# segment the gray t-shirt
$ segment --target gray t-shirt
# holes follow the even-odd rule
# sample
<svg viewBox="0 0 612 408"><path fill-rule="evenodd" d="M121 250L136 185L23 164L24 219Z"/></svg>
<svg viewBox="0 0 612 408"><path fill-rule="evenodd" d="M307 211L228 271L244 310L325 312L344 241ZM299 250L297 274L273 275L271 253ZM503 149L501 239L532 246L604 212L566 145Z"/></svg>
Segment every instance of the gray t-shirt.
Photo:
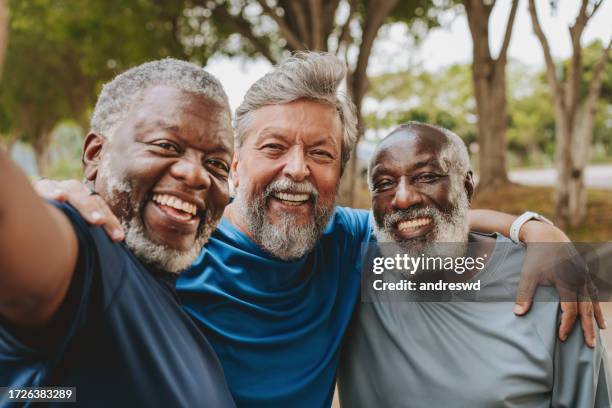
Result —
<svg viewBox="0 0 612 408"><path fill-rule="evenodd" d="M560 318L560 308L555 290L550 287L539 287L536 298L548 300L534 303L530 312L525 317L516 317L512 311L513 302L467 302L463 301L425 302L403 301L379 301L371 298L359 304L345 340L338 375L340 402L343 407L487 407L611 407L610 375L601 338L597 332L597 348L591 349L584 344L580 325L576 324L569 338L564 343L557 339L557 325ZM498 234L495 248L485 268L470 280L480 279L481 287L477 297L485 299L512 299L517 286L525 254L525 248Z"/></svg>

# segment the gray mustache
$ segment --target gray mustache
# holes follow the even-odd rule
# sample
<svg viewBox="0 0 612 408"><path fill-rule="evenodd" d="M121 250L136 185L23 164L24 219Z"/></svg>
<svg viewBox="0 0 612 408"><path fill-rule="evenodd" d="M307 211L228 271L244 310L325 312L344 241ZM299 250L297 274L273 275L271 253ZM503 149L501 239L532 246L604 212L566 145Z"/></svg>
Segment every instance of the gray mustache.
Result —
<svg viewBox="0 0 612 408"><path fill-rule="evenodd" d="M264 192L264 197L267 199L273 194L281 192L297 193L302 194L310 194L310 200L316 203L319 195L317 190L311 182L306 180L301 182L296 182L287 178L281 178L283 179L276 180L270 183L266 188Z"/></svg>
<svg viewBox="0 0 612 408"><path fill-rule="evenodd" d="M432 207L422 207L418 208L415 208L403 210L396 210L392 213L385 216L384 219L384 226L386 229L390 229L394 227L398 222L411 219L422 217L431 217L435 224L436 224L443 220L444 216L442 212L436 208Z"/></svg>

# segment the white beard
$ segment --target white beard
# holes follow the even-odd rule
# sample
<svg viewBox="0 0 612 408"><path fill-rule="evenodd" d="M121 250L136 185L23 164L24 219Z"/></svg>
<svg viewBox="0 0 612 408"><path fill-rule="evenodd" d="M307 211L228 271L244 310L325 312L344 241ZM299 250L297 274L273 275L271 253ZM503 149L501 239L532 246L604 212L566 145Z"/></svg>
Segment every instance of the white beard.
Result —
<svg viewBox="0 0 612 408"><path fill-rule="evenodd" d="M383 221L384 225L380 226L372 216L373 232L378 241L381 252L384 256L394 256L398 253L406 253L412 256L428 256L459 257L466 253L469 229L468 213L469 203L465 191L456 189L449 192L453 206L450 214L446 214L434 207L430 207L407 211L412 219L420 216L431 217L434 227L428 240L420 239L398 241L393 234L393 228L399 220L407 217L397 212L386 215Z"/></svg>
<svg viewBox="0 0 612 408"><path fill-rule="evenodd" d="M300 258L312 250L327 224L333 212L334 206L333 201L329 204L319 202L318 193L312 184L307 181L297 183L285 178L271 182L262 194L257 197L248 197L243 185L238 186L234 203L245 221L247 229L255 243L274 256L283 260L294 260ZM312 197L314 212L313 219L305 225L296 228L296 218L290 214L276 214L281 219L276 223L272 223L266 214L267 200L274 191L289 190L308 194Z"/></svg>
<svg viewBox="0 0 612 408"><path fill-rule="evenodd" d="M107 185L106 192L110 205L114 207L131 208L126 217L118 217L125 232L125 242L127 246L142 263L149 267L177 274L188 268L198 257L202 249L217 226L221 218L212 219L211 212L207 209L204 214L204 218L200 222L194 243L189 249L183 251L171 248L154 242L148 237L142 216L145 203L134 203L132 197L132 187L128 181L118 179L110 170L109 160L103 160L100 166L99 173L101 177L105 177Z"/></svg>

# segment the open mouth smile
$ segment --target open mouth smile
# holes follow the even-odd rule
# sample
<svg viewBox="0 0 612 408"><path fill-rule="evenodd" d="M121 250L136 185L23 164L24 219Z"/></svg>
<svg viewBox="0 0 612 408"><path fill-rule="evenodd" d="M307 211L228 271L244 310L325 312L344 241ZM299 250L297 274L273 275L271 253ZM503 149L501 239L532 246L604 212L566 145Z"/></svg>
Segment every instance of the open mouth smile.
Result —
<svg viewBox="0 0 612 408"><path fill-rule="evenodd" d="M293 206L297 206L301 205L310 201L310 194L300 193L278 192L275 193L272 193L272 197L282 202L283 204Z"/></svg>
<svg viewBox="0 0 612 408"><path fill-rule="evenodd" d="M399 235L404 239L409 239L418 237L422 236L426 234L432 230L434 225L432 218L428 217L420 217L411 219L399 221L396 225L396 229Z"/></svg>
<svg viewBox="0 0 612 408"><path fill-rule="evenodd" d="M153 194L152 201L157 204L160 210L170 218L179 223L190 223L194 221L199 221L197 204L195 204L184 200L176 196L168 194Z"/></svg>

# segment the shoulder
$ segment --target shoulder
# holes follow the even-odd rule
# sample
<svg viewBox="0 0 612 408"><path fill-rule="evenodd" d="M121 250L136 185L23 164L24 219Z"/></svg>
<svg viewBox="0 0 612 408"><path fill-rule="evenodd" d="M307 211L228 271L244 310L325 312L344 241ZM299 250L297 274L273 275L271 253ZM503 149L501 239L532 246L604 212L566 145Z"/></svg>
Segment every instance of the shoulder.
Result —
<svg viewBox="0 0 612 408"><path fill-rule="evenodd" d="M115 243L109 238L101 227L89 225L85 219L69 204L51 201L51 204L60 210L69 220L73 227L78 240L79 252L75 273L79 275L84 282L82 289L84 294L88 294L92 287L101 289L102 293L110 295L119 286L125 275L127 268L131 265L138 269L142 267L130 251L121 243Z"/></svg>
<svg viewBox="0 0 612 408"><path fill-rule="evenodd" d="M370 212L365 210L336 206L334 212L324 233L338 234L339 233L348 233L354 240L361 242L365 242L369 239L371 227Z"/></svg>

